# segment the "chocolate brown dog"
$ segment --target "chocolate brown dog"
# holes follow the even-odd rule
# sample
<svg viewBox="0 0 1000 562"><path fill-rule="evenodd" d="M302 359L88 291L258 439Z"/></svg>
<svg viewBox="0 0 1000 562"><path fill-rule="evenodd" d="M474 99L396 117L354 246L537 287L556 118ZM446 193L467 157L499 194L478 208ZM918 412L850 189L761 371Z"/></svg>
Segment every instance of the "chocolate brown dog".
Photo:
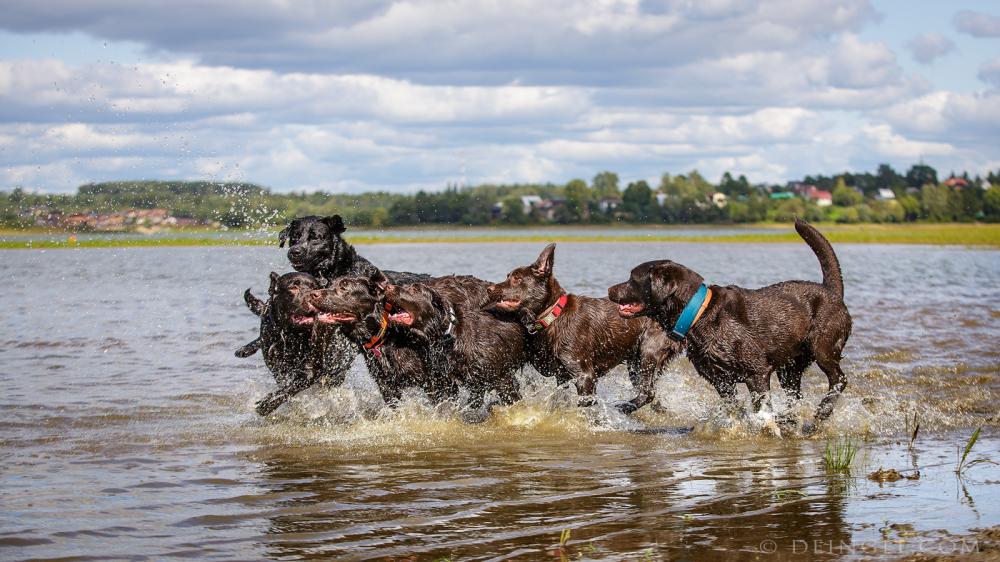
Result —
<svg viewBox="0 0 1000 562"><path fill-rule="evenodd" d="M840 366L841 354L851 332L852 320L843 299L844 290L839 262L829 242L814 228L798 218L794 227L820 260L824 282L788 281L754 290L737 287L712 285L702 290L703 277L684 266L668 260L646 262L634 268L628 281L609 288L609 298L619 305L620 314L628 319L643 315L656 320L665 330L675 330L685 316L694 322L687 331L682 325L677 333L686 343L687 353L699 374L709 381L725 400L734 401L736 384L745 382L752 395L753 409L757 411L770 388L770 374L776 372L781 386L795 399L801 398L801 377L806 368L815 361L828 378L829 388L814 416L817 425L830 416L836 401L848 382ZM689 304L694 300L701 310L700 317ZM707 302L698 303L700 293L708 297Z"/></svg>
<svg viewBox="0 0 1000 562"><path fill-rule="evenodd" d="M470 409L475 410L483 409L485 393L495 389L500 404L508 405L520 400L520 391L514 375L527 361L523 328L516 322L503 320L482 310L487 301L488 282L469 276L447 276L428 282L400 286L390 285L386 292L386 301L391 310L389 321L402 340L410 339L436 378L451 379L471 392ZM476 414L477 418L466 417L467 421L483 419L489 414L489 405Z"/></svg>
<svg viewBox="0 0 1000 562"><path fill-rule="evenodd" d="M571 380L575 382L582 406L593 405L596 380L624 361L627 365L630 378L639 395L618 407L625 413L631 413L652 401L656 378L662 369L681 349L680 344L671 341L657 323L647 318L626 319L621 317L616 306L607 299L566 294L553 274L555 244L549 244L532 265L516 268L508 274L506 280L489 288L491 306L498 310L513 313L519 318L529 333L533 366L543 375L555 376L558 384Z"/></svg>
<svg viewBox="0 0 1000 562"><path fill-rule="evenodd" d="M381 272L377 270L368 277L343 277L333 280L327 289L313 291L308 299L315 311L316 330L326 339L336 339L331 332L341 333L355 345L355 352L361 351L369 371L386 403L394 407L401 399L404 388L417 387L424 391L432 401L439 402L457 396L458 388L453 379L436 377L429 363L430 358L420 352L399 334L392 331L391 315L385 304L385 294L390 280Z"/></svg>

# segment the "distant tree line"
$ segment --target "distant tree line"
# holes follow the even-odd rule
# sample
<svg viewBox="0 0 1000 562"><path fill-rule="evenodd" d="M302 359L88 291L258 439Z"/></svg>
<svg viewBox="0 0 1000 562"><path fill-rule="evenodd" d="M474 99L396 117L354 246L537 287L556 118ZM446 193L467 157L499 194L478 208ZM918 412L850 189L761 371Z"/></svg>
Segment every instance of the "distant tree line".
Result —
<svg viewBox="0 0 1000 562"><path fill-rule="evenodd" d="M714 184L695 171L678 175L664 174L656 187L642 180L622 186L616 173L604 171L590 180L574 179L564 185L552 184L483 185L463 188L450 186L442 191L408 194L377 192L352 195L321 193L277 193L256 184L171 181L123 181L80 185L76 194L38 194L18 188L0 192L0 223L9 227L29 227L46 208L63 214L116 212L126 209L166 208L173 216L194 219L204 224L217 223L233 228L255 227L280 223L296 216L340 213L353 226L473 225L598 224L615 222L685 224L787 221L798 215L814 221L858 222L967 221L1000 222L1000 169L983 177L952 173L942 181L933 167L917 163L902 175L885 163L872 173L805 176L801 181L780 185L751 184L745 176L726 173Z"/></svg>

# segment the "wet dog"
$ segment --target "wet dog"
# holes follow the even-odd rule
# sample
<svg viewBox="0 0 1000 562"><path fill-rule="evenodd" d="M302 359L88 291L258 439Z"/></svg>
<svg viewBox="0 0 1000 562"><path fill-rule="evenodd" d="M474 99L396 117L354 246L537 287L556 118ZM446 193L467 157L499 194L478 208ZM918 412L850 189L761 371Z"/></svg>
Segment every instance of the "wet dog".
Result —
<svg viewBox="0 0 1000 562"><path fill-rule="evenodd" d="M490 307L517 315L530 334L531 362L541 374L556 377L558 385L571 380L575 382L582 407L593 404L597 379L621 363L627 363L629 376L638 394L634 399L619 406L624 413L631 413L652 401L656 379L662 369L681 349L679 344L670 340L656 322L646 318L625 319L619 315L617 306L605 298L594 298L569 294L564 291L553 274L555 244L549 244L532 265L515 268L504 281L488 288Z"/></svg>
<svg viewBox="0 0 1000 562"><path fill-rule="evenodd" d="M414 387L422 389L434 403L454 398L459 391L453 378L435 378L430 356L422 353L401 334L395 333L392 315L385 305L385 295L390 281L378 269L368 277L342 277L332 281L328 288L313 291L309 297L310 304L316 311L314 318L318 330L335 331L344 335L355 347L355 352L362 352L367 368L387 405L394 406L401 400L403 390Z"/></svg>
<svg viewBox="0 0 1000 562"><path fill-rule="evenodd" d="M307 299L311 292L319 287L319 282L311 275L296 272L282 275L272 272L270 276L269 298L265 303L253 296L249 289L243 295L249 308L260 317L260 336L236 352L238 357L247 357L262 349L265 363L275 378L279 388L256 404L258 413L267 415L291 396L322 379L327 384L341 384L354 355L337 349L335 340L318 338L314 331L314 309Z"/></svg>
<svg viewBox="0 0 1000 562"><path fill-rule="evenodd" d="M700 320L695 313L686 313L695 322L677 336L684 338L688 355L700 375L709 381L723 398L732 403L735 398L735 384L745 383L751 393L754 411L759 410L770 388L770 374L776 372L780 384L794 400L801 399L801 377L806 368L815 361L828 378L829 388L815 413L815 425L828 418L847 381L840 365L842 351L851 333L852 319L843 300L844 289L839 262L829 242L814 228L804 221L796 219L795 229L817 256L823 273L823 282L789 281L754 290L737 287L712 285L704 289L702 276L682 265L666 260L646 262L634 268L628 281L609 288L609 298L618 304L622 316L631 319L641 316L652 318L666 330L675 330L693 299L708 297L701 305Z"/></svg>
<svg viewBox="0 0 1000 562"><path fill-rule="evenodd" d="M379 270L360 255L341 235L347 230L339 214L325 217L311 216L296 218L279 233L279 247L290 246L287 255L295 271L313 276L317 282L316 288L328 285L332 279L347 275L370 276ZM327 372L323 378L285 378L283 383L279 379L279 388L258 404L258 412L275 409L285 400L307 388L318 379L330 384L339 384L345 377L356 355L355 346L337 330L320 330L313 337L316 343L317 362L321 359L323 369L342 369L338 372ZM428 279L427 275L391 271L387 274L396 284ZM237 357L247 357L264 345L263 336L236 351ZM255 299L248 289L244 297L253 312L258 313L262 305L254 304ZM296 369L284 368L283 373L303 373L313 365L301 363ZM295 358L308 356L307 352L295 352Z"/></svg>
<svg viewBox="0 0 1000 562"><path fill-rule="evenodd" d="M391 311L389 322L395 328L393 340L396 345L410 345L419 352L434 378L453 380L471 392L469 422L484 419L489 413L489 405L483 404L487 393L496 391L499 404L508 405L520 400L520 391L514 375L527 361L523 327L515 322L502 320L482 309L487 304L489 283L471 276L447 276L432 281L401 286L390 285L386 289L385 300Z"/></svg>
<svg viewBox="0 0 1000 562"><path fill-rule="evenodd" d="M341 235L347 230L339 214L325 217L311 216L296 218L279 233L279 248L288 245L288 259L295 270L313 275L325 286L332 280L344 276L371 277L378 269L372 263L357 254L356 250ZM384 273L393 283L400 284L431 279L428 275L407 272L385 271Z"/></svg>

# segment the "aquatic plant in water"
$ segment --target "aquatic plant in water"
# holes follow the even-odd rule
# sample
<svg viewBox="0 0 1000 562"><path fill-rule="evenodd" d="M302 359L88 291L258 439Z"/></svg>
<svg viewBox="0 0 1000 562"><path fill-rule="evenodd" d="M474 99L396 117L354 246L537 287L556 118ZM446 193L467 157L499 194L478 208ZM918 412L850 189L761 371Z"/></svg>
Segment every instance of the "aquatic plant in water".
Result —
<svg viewBox="0 0 1000 562"><path fill-rule="evenodd" d="M968 455L978 440L983 426L979 426L970 437L960 455L955 471L956 474L960 475L966 470L978 464L986 463L995 465L1000 464L986 457L981 457L968 462Z"/></svg>
<svg viewBox="0 0 1000 562"><path fill-rule="evenodd" d="M825 466L828 471L843 472L849 469L852 462L860 447L856 442L849 438L844 437L836 440L827 440L824 454L824 462Z"/></svg>

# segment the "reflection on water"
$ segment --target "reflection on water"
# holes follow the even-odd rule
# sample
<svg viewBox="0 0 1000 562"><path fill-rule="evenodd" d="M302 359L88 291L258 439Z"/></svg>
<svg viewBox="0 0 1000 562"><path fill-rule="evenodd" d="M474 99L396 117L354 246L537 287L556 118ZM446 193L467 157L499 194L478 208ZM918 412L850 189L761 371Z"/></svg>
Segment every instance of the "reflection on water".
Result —
<svg viewBox="0 0 1000 562"><path fill-rule="evenodd" d="M979 425L986 426L975 450L998 456L1000 351L994 344L1000 323L1000 252L933 247L839 246L855 328L845 362L852 381L825 433L816 439L778 438L767 415L743 421L722 417L714 394L684 359L671 366L656 389L662 411L645 410L625 419L610 406L631 392L623 372L601 381L601 404L590 411L572 408L573 396L529 370L521 376L527 400L503 410L481 427L462 424L451 406L433 408L412 394L398 411L385 411L359 363L343 388L305 394L266 421L252 415L252 404L271 384L260 359L236 360L231 351L254 336L254 319L239 300L244 287L264 293L268 270L286 271L282 252L274 248L172 248L5 252L0 255L5 323L0 324L0 487L0 558L80 557L149 559L186 558L432 559L559 558L706 559L832 557L846 552L858 557L919 551L914 533L938 529L959 532L1000 522L997 467L979 464L959 480L954 474L956 448ZM819 267L805 245L561 244L556 257L556 276L576 293L600 294L642 260L668 257L691 266L712 282L757 286L786 278L819 279ZM443 274L461 270L494 280L537 255L538 244L363 246L360 251L381 266ZM822 460L826 438L850 435L863 445L849 476L826 473ZM879 467L921 468L921 479L879 484L863 477ZM806 417L823 391L824 377L815 369L806 374L807 401L800 407ZM922 427L912 448L907 441L914 413ZM560 549L560 533L567 528L571 539Z"/></svg>

